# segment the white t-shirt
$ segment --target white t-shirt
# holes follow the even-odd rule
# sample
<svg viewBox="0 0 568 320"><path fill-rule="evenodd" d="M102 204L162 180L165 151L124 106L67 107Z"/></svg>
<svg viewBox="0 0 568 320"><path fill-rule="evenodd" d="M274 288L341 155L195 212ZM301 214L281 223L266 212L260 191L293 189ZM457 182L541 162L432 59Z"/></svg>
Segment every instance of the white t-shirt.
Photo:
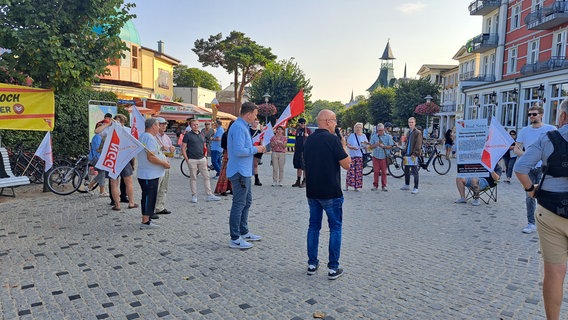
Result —
<svg viewBox="0 0 568 320"><path fill-rule="evenodd" d="M161 165L154 164L149 161L146 154L147 150L142 150L137 156L138 163L137 170L137 178L144 179L148 180L163 177L165 172L165 168ZM151 133L144 132L139 138L139 142L141 142L146 148L160 159L163 160L167 157L160 151L160 147L155 137Z"/></svg>
<svg viewBox="0 0 568 320"><path fill-rule="evenodd" d="M353 133L348 137L347 142L347 144L351 145L352 147L356 147L360 148L356 150L349 149L349 153L350 157L362 157L362 150L365 149L365 144L364 146L363 142L368 142L367 138L365 134L357 135L357 137L355 133Z"/></svg>
<svg viewBox="0 0 568 320"><path fill-rule="evenodd" d="M540 128L534 128L531 126L524 127L519 133L516 142L522 143L525 150L531 145L537 141L541 135L549 131L556 130L556 127L547 124L543 124ZM540 167L543 161L539 161L535 167Z"/></svg>

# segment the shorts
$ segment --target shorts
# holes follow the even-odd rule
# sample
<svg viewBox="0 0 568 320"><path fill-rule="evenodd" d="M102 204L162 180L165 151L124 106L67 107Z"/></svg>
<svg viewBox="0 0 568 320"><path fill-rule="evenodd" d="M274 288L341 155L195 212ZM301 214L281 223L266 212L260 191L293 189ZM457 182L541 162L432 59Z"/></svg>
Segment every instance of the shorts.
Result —
<svg viewBox="0 0 568 320"><path fill-rule="evenodd" d="M121 177L128 177L133 175L133 168L130 162L123 168L123 169L120 174Z"/></svg>
<svg viewBox="0 0 568 320"><path fill-rule="evenodd" d="M546 263L555 264L566 264L568 257L568 219L559 216L548 210L540 205L538 205L536 209L535 216L540 243L543 261Z"/></svg>
<svg viewBox="0 0 568 320"><path fill-rule="evenodd" d="M483 190L488 187L489 187L489 185L486 179L482 178L477 178L479 181L479 190ZM472 186L472 178L468 177L466 180L465 186L469 188Z"/></svg>
<svg viewBox="0 0 568 320"><path fill-rule="evenodd" d="M452 148L452 144L445 144L445 149Z"/></svg>
<svg viewBox="0 0 568 320"><path fill-rule="evenodd" d="M299 169L304 170L305 166L304 165L303 152L299 151L298 152L296 148L296 152L294 152L293 159L293 165L294 169Z"/></svg>

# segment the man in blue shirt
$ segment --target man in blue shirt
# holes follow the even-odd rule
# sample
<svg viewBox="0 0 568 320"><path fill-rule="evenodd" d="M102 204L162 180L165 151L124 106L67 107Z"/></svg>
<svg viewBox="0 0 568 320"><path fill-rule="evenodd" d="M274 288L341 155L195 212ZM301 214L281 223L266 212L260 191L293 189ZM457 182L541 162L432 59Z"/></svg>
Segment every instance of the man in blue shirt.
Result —
<svg viewBox="0 0 568 320"><path fill-rule="evenodd" d="M214 169L217 173L214 179L216 179L219 177L221 169L221 158L223 150L221 146L221 139L224 132L224 127L223 129L221 120L216 119L215 124L216 122L216 129L215 133L211 139L211 158L212 164Z"/></svg>
<svg viewBox="0 0 568 320"><path fill-rule="evenodd" d="M249 124L253 123L256 118L258 112L258 108L254 103L246 102L241 106L240 115L228 131L227 142L228 161L227 166L227 176L232 183L233 200L230 215L229 223L231 240L229 244L230 248L249 249L254 245L246 241L259 241L261 237L248 231L248 214L252 201L251 179L252 175L254 154L258 153L262 153L266 151L265 147L261 145L254 147L250 133Z"/></svg>

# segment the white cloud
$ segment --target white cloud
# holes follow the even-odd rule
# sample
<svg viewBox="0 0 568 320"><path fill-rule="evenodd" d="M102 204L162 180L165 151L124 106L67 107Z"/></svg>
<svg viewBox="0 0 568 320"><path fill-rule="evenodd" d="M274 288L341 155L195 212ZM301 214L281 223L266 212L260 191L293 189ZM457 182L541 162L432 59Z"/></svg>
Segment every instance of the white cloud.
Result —
<svg viewBox="0 0 568 320"><path fill-rule="evenodd" d="M420 11L424 9L427 5L421 2L415 2L413 3L405 3L396 8L399 12L400 11L404 14L412 14Z"/></svg>

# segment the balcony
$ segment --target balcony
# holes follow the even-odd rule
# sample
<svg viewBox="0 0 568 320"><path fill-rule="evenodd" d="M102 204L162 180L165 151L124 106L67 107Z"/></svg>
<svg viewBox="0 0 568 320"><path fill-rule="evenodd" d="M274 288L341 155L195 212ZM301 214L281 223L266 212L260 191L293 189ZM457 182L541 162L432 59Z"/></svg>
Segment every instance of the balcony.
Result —
<svg viewBox="0 0 568 320"><path fill-rule="evenodd" d="M466 44L466 48L468 53L482 53L496 48L498 44L498 33L483 33L469 40Z"/></svg>
<svg viewBox="0 0 568 320"><path fill-rule="evenodd" d="M454 103L450 103L452 104L443 105L442 104L441 109L439 113L450 112L455 112L456 110L456 104Z"/></svg>
<svg viewBox="0 0 568 320"><path fill-rule="evenodd" d="M524 75L528 75L541 72L552 71L558 69L568 68L568 61L565 56L555 56L547 60L525 65L521 68L520 72Z"/></svg>
<svg viewBox="0 0 568 320"><path fill-rule="evenodd" d="M568 22L568 2L562 1L556 1L552 6L544 7L534 12L532 12L525 17L524 21L527 26L527 29L532 30L548 30Z"/></svg>
<svg viewBox="0 0 568 320"><path fill-rule="evenodd" d="M495 75L493 74L480 74L480 75L473 77L467 80L470 81L489 82L495 82Z"/></svg>
<svg viewBox="0 0 568 320"><path fill-rule="evenodd" d="M470 12L470 15L480 15L482 16L488 14L493 11L497 9L498 9L501 4L501 0L476 0L471 3L468 8Z"/></svg>
<svg viewBox="0 0 568 320"><path fill-rule="evenodd" d="M469 72L464 72L460 74L459 75L459 80L462 81L468 80L472 78L474 76L474 72L472 71L467 71Z"/></svg>

